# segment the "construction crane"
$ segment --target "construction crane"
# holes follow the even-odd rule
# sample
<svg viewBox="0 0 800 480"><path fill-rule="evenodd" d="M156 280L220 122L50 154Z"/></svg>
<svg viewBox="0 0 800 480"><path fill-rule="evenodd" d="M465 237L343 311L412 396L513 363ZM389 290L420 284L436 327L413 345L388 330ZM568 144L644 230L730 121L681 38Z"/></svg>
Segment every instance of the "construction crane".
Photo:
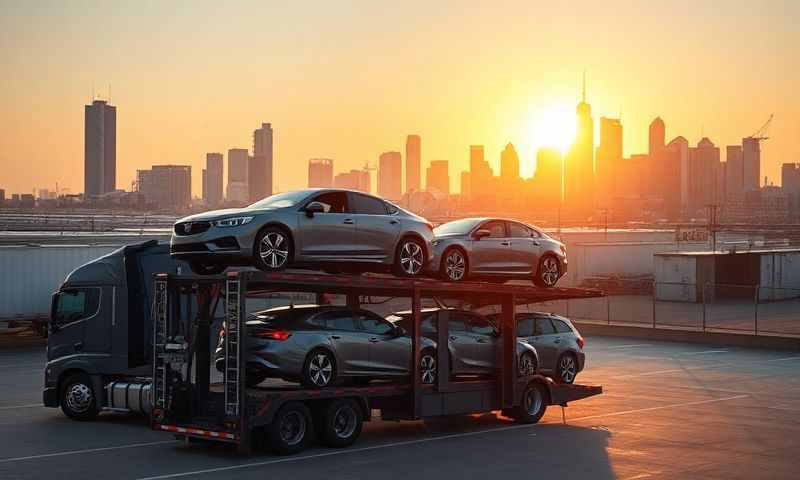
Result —
<svg viewBox="0 0 800 480"><path fill-rule="evenodd" d="M756 140L760 142L761 141L769 139L767 132L770 126L774 116L774 114L770 114L768 119L758 130L747 138Z"/></svg>

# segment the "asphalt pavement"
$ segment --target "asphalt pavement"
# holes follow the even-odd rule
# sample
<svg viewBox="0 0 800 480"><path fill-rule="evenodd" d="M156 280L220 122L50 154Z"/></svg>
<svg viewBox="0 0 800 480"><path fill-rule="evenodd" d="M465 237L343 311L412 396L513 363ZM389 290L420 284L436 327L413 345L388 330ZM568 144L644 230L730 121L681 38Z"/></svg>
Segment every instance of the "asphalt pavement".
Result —
<svg viewBox="0 0 800 480"><path fill-rule="evenodd" d="M258 479L271 478L309 479L412 478L416 480L452 478L590 478L594 479L707 478L723 479L798 478L796 452L800 450L800 352L772 351L600 337L587 338L588 368L578 376L579 383L604 385L605 394L571 404L564 411L552 406L538 425L518 425L493 413L427 422L369 422L356 445L342 450L314 447L297 456L279 457L265 452L241 458L232 446L219 444L185 444L164 433L151 431L144 418L121 414L102 414L96 422L82 423L69 420L58 410L41 407L43 348L0 349L0 479L59 478L69 479L216 478Z"/></svg>

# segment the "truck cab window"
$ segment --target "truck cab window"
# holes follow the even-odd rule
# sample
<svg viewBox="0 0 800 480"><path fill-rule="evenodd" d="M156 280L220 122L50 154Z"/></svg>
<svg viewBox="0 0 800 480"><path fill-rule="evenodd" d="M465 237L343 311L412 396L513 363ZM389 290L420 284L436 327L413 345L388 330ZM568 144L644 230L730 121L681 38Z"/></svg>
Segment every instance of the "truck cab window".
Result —
<svg viewBox="0 0 800 480"><path fill-rule="evenodd" d="M96 314L99 307L99 302L100 292L99 288L75 288L62 291L59 293L54 318L56 324L63 325L88 318Z"/></svg>

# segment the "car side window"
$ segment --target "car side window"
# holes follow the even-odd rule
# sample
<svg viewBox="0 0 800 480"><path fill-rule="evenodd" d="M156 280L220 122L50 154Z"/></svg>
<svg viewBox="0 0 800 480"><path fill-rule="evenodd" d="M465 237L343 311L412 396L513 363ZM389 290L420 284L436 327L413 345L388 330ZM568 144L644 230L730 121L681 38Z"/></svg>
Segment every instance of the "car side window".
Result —
<svg viewBox="0 0 800 480"><path fill-rule="evenodd" d="M351 193L352 204L351 211L356 214L377 215L386 215L387 211L385 203L380 199L356 193Z"/></svg>
<svg viewBox="0 0 800 480"><path fill-rule="evenodd" d="M458 312L450 312L448 320L448 330L450 333L459 332L464 332L468 331L467 327L467 323L465 318L465 314Z"/></svg>
<svg viewBox="0 0 800 480"><path fill-rule="evenodd" d="M518 319L517 328L517 332L518 336L523 336L528 337L534 335L534 322L533 318L529 317L523 317Z"/></svg>
<svg viewBox="0 0 800 480"><path fill-rule="evenodd" d="M100 294L100 289L95 287L89 287L87 288L79 288L65 289L59 293L54 318L56 324L62 325L86 319L96 314L99 308Z"/></svg>
<svg viewBox="0 0 800 480"><path fill-rule="evenodd" d="M479 229L484 229L490 232L489 238L506 238L505 222L499 221L490 221L483 224Z"/></svg>
<svg viewBox="0 0 800 480"><path fill-rule="evenodd" d="M349 311L333 311L329 312L325 312L315 317L314 323L318 324L323 321L326 328L334 330L353 331L357 331L358 327L356 324L353 313Z"/></svg>
<svg viewBox="0 0 800 480"><path fill-rule="evenodd" d="M480 335L491 335L495 333L495 329L491 323L486 319L476 315L467 315L468 325L471 333L474 333Z"/></svg>
<svg viewBox="0 0 800 480"><path fill-rule="evenodd" d="M345 213L349 212L347 194L347 192L326 192L315 197L311 202L317 202L323 205L324 213Z"/></svg>
<svg viewBox="0 0 800 480"><path fill-rule="evenodd" d="M514 222L508 222L509 233L509 237L514 238L532 238L532 231L527 227L521 224Z"/></svg>
<svg viewBox="0 0 800 480"><path fill-rule="evenodd" d="M545 335L552 334L556 333L556 332L549 318L536 318L535 323L536 328L535 335Z"/></svg>
<svg viewBox="0 0 800 480"><path fill-rule="evenodd" d="M573 333L572 329L564 322L560 320L555 319L551 319L557 333Z"/></svg>
<svg viewBox="0 0 800 480"><path fill-rule="evenodd" d="M394 329L391 323L375 315L367 313L358 313L357 318L360 323L363 330L369 333L379 335L386 335L392 332Z"/></svg>

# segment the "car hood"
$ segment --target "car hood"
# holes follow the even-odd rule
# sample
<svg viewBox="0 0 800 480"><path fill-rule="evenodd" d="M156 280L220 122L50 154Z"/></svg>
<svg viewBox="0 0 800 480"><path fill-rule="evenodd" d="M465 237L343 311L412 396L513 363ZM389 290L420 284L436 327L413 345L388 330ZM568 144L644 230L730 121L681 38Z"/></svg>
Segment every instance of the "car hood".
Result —
<svg viewBox="0 0 800 480"><path fill-rule="evenodd" d="M438 240L457 239L461 238L465 238L468 234L460 233L459 233L436 234L434 230L435 239Z"/></svg>
<svg viewBox="0 0 800 480"><path fill-rule="evenodd" d="M177 220L176 223L191 221L206 221L239 216L251 216L270 211L282 210L284 208L261 208L257 209L243 208L232 208L228 209L214 210L188 216ZM287 209L291 207L283 207Z"/></svg>

